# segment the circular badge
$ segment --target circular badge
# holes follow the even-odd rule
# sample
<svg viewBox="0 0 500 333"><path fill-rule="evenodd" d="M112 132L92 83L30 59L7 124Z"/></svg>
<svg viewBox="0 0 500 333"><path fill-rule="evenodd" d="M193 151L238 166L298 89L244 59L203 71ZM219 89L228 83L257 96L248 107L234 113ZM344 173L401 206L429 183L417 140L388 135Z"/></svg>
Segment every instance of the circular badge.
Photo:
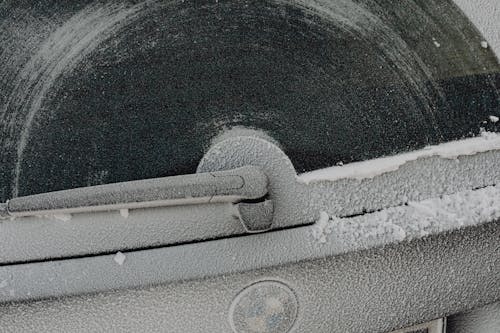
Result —
<svg viewBox="0 0 500 333"><path fill-rule="evenodd" d="M295 293L288 286L283 283L275 281L264 281L253 284L241 291L234 300L230 309L230 319L233 330L237 333L285 333L291 330L295 322L298 312L298 302Z"/></svg>

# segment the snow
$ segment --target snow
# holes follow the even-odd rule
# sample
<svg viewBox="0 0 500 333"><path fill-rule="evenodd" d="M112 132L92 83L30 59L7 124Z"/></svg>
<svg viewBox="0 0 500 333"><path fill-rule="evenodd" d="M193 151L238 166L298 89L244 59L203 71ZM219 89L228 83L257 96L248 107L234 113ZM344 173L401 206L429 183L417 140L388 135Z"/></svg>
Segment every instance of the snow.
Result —
<svg viewBox="0 0 500 333"><path fill-rule="evenodd" d="M500 120L499 117L491 115L490 117L489 115L489 120L493 123L495 123L499 121Z"/></svg>
<svg viewBox="0 0 500 333"><path fill-rule="evenodd" d="M124 218L128 218L129 214L129 210L127 209L120 209L119 212L120 210L120 215Z"/></svg>
<svg viewBox="0 0 500 333"><path fill-rule="evenodd" d="M479 129L481 130L480 134L482 138L484 138L486 140L496 140L494 139L498 136L497 135L496 133L486 131L484 128Z"/></svg>
<svg viewBox="0 0 500 333"><path fill-rule="evenodd" d="M126 256L120 251L116 253L113 259L117 264L121 266L125 262Z"/></svg>
<svg viewBox="0 0 500 333"><path fill-rule="evenodd" d="M71 220L72 219L72 215L70 214L49 214L51 215L46 214L44 215L34 215L38 218L42 218L53 219L66 222ZM11 221L15 219L17 217L15 216L11 216L10 219Z"/></svg>
<svg viewBox="0 0 500 333"><path fill-rule="evenodd" d="M500 186L489 186L481 189L464 191L450 195L443 195L442 197L429 199L418 202L410 202L406 205L392 207L375 212L346 218L332 216L326 223L322 217L312 227L314 239L321 243L327 243L329 234L335 234L337 240L361 243L368 243L369 239L387 238L394 241L403 241L473 225L494 221L500 219Z"/></svg>
<svg viewBox="0 0 500 333"><path fill-rule="evenodd" d="M329 216L326 212L322 211L320 214L318 221L312 226L312 234L315 239L321 243L326 243L326 236L331 233L331 225L329 222Z"/></svg>
<svg viewBox="0 0 500 333"><path fill-rule="evenodd" d="M70 221L72 219L72 215L70 214L56 214L49 216L57 220L64 221Z"/></svg>
<svg viewBox="0 0 500 333"><path fill-rule="evenodd" d="M432 38L434 45L438 48L442 45L434 38Z"/></svg>
<svg viewBox="0 0 500 333"><path fill-rule="evenodd" d="M455 159L461 156L472 155L492 150L500 150L500 134L482 130L480 136L472 138L444 143L439 145L431 146L416 151L364 161L351 163L340 166L334 166L305 173L298 176L298 180L307 183L326 180L330 181L334 181L347 178L360 180L373 178L388 172L395 171L408 162L423 158L435 156L448 159Z"/></svg>

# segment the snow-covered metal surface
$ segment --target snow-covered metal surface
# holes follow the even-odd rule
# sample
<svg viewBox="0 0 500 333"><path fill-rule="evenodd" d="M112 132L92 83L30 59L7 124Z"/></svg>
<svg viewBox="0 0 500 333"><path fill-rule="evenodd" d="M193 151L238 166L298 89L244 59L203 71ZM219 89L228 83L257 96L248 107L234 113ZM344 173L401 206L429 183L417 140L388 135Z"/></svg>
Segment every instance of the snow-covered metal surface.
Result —
<svg viewBox="0 0 500 333"><path fill-rule="evenodd" d="M123 288L201 278L293 263L298 261L319 259L411 240L467 227L477 227L483 224L497 225L496 221L500 216L500 190L495 186L464 192L354 217L341 219L334 218L311 226L271 232L260 235L251 235L150 250L129 252L127 258L131 271L124 275L112 265L113 255L28 264L9 265L0 267L0 280L6 280L9 288L0 289L0 301L8 301L34 299L87 292L105 291L111 288ZM495 262L499 260L498 247L490 255ZM498 276L494 268L491 274ZM34 277L38 283L33 284Z"/></svg>
<svg viewBox="0 0 500 333"><path fill-rule="evenodd" d="M497 136L484 133L483 137L381 160L335 168L297 177L287 157L267 164L274 180L272 194L279 197L277 224L280 228L317 221L314 225L248 236L146 250L127 251L58 261L0 266L0 301L15 301L94 292L98 294L34 302L3 303L0 307L0 327L5 331L110 331L229 332L228 307L239 292L256 281L274 279L290 286L298 296L299 317L295 325L296 332L384 332L500 300L499 204L500 162ZM25 226L24 235L33 235L39 230L37 246L27 242L27 252L13 251L19 238L5 235L4 247L11 246L10 256L24 257L56 250L62 244L70 247L76 244L86 251L104 251L103 244L111 249L129 244L138 249L151 244L164 245L173 240L169 231L190 234L186 237L226 236L238 234L242 226L226 219L232 209L228 205L221 210L228 215L208 215L206 220L224 220L213 229L209 223L198 228L194 221L176 227L161 225L160 215L139 216L142 212L123 210L105 213L89 225L74 216L59 215L35 221L19 220L1 222L1 227L16 229ZM483 33L486 39L472 40L471 54L500 50L498 4L495 0L468 1L455 0ZM373 40L367 31L391 37L392 33L380 20L347 1L338 1L343 6L335 22ZM11 116L12 133L21 126L21 143L17 148L14 194L22 171L29 174L29 168L20 166L30 136L29 127ZM398 50L397 64L409 78L415 79L412 68L404 67L413 59L399 39L383 38L376 42L390 42L390 48ZM61 69L57 65L48 85L37 85L38 95L21 107L28 112L28 124L34 123L33 112ZM255 163L269 156L256 149L251 158L239 152L226 164ZM63 241L52 248L41 245L57 238L46 226L64 230ZM446 50L448 40L433 37L426 42L437 50ZM307 7L325 15L324 1L307 2ZM124 14L134 18L137 13L113 8L112 17L117 20ZM131 233L127 222L138 222L140 217L146 222ZM160 213L174 219L187 213L170 211ZM15 141L8 138L2 144L15 152ZM499 116L492 113L484 120L496 125ZM62 60L63 67L76 61L71 54ZM416 92L426 90L421 82L412 82ZM358 25L360 18L371 24L368 30ZM436 77L448 76L437 67ZM56 44L56 57L65 52ZM115 288L143 288L111 292ZM10 100L25 102L16 94ZM486 330L497 327L489 324L480 329ZM98 224L106 220L111 222L107 227ZM94 230L86 235L85 228L91 226ZM100 40L85 40L95 46ZM200 212L194 210L192 217L199 218ZM143 227L148 230L142 234L136 232ZM46 30L62 31L56 26ZM348 13L354 21L345 20ZM113 30L120 25L113 21ZM81 27L70 34L82 32Z"/></svg>
<svg viewBox="0 0 500 333"><path fill-rule="evenodd" d="M406 162L393 172L383 173L372 178L354 179L340 179L333 181L326 180L310 182L310 206L319 211L325 211L334 216L350 216L378 210L384 208L401 205L413 201L418 201L500 183L500 151L490 151L489 152L460 156L455 159L450 159L437 156L424 157L416 160ZM375 168L365 172L371 173L379 171Z"/></svg>
<svg viewBox="0 0 500 333"><path fill-rule="evenodd" d="M278 146L258 136L234 136L215 143L200 164L199 171L227 170L249 165L261 168L269 180L269 197L273 202L272 230L308 224L319 221L316 226L325 224L325 216L330 217L342 225L341 221L358 221L363 229L356 232L371 236L375 227L382 225L381 232L375 237L384 237L383 232L392 233L399 229L399 235L396 239L403 240L405 233L392 224L379 221L383 213L407 222L407 228L415 228L425 235L425 228L420 229L423 223L433 223L427 208L428 215L418 214L416 207L423 207L437 198L450 198L448 204L456 204L461 211L456 217L443 215L447 207L436 212L437 226L460 227L459 221L480 222L486 216L472 217L462 208L469 207L477 210L482 200L488 205L495 197L488 198L478 197L475 207L462 205L462 194L481 188L496 195L493 185L500 183L500 156L498 135L490 133L479 138L474 138L400 156L383 159L382 168L377 167L382 163L363 162L362 167L348 165L327 170L333 179L317 177L315 181L303 182L303 175L297 176L290 161ZM245 234L247 230L239 223L237 207L230 203L213 203L188 207L178 206L71 214L58 214L39 217L31 216L3 220L0 224L0 262L7 263L110 253L123 250L134 250ZM336 179L336 171L352 169L372 174L372 178L354 179ZM472 191L471 198L479 196L481 192ZM445 230L431 228L431 233ZM351 219L344 218L365 213Z"/></svg>
<svg viewBox="0 0 500 333"><path fill-rule="evenodd" d="M500 299L500 259L498 243L500 231L498 221L476 227L365 251L343 252L359 247L347 237L348 244L341 242L346 233L337 235L334 231L325 245L314 240L308 227L223 240L147 251L127 252L123 266L113 261L114 255L38 264L0 267L0 282L3 281L2 298L13 299L39 296L40 291L56 290L59 295L76 292L75 287L91 286L93 293L103 288L142 287L140 288L51 300L0 305L0 324L4 332L60 331L97 332L118 330L126 332L231 332L228 310L235 296L247 286L262 280L276 280L285 283L296 292L299 304L299 315L294 327L297 332L329 333L334 332L387 332L479 306ZM280 258L289 258L289 264L284 264ZM364 245L377 242L368 238ZM299 261L316 256L318 260ZM352 227L352 233L360 230Z"/></svg>
<svg viewBox="0 0 500 333"><path fill-rule="evenodd" d="M219 203L189 206L165 207L131 210L126 213L118 210L83 214L22 217L13 219L0 220L0 262L4 263L15 262L23 262L55 258L81 256L143 248L154 247L191 241L204 240L246 233L242 224L236 216L235 208L230 203Z"/></svg>
<svg viewBox="0 0 500 333"><path fill-rule="evenodd" d="M468 226L480 224L489 221L500 219L500 186L491 186L482 189L466 191L450 195L444 195L439 198L429 199L418 202L408 202L407 204L349 218L339 218L334 216L327 220L323 217L327 214L322 213L322 217L312 228L312 236L321 243L328 242L329 235L334 234L337 242L369 244L371 239L388 239L392 241L401 241L413 239Z"/></svg>

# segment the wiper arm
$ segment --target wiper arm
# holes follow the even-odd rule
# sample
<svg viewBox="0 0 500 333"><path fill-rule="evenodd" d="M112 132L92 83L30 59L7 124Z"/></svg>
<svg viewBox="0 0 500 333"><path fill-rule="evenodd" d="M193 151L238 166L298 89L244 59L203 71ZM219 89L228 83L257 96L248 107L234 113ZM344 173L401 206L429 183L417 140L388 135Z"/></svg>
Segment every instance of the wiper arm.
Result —
<svg viewBox="0 0 500 333"><path fill-rule="evenodd" d="M78 188L32 195L11 199L4 205L4 214L15 217L53 214L62 213L76 213L113 210L128 208L132 209L141 208L195 204L215 202L237 202L245 200L254 200L264 197L267 193L268 180L266 176L259 168L252 166L246 166L232 170L192 174L150 179Z"/></svg>

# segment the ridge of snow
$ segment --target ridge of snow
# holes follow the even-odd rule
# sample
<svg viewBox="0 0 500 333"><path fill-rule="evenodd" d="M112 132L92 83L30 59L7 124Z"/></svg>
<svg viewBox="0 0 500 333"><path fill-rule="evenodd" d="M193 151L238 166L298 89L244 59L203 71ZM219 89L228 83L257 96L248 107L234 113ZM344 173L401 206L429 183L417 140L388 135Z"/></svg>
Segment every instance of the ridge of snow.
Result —
<svg viewBox="0 0 500 333"><path fill-rule="evenodd" d="M432 146L426 147L420 150L396 155L329 167L301 174L297 176L299 181L307 183L326 180L329 181L334 181L347 178L360 180L373 178L382 174L398 170L402 166L407 163L422 158L436 156L447 159L455 159L461 156L468 156L492 150L500 150L500 133L482 131L480 136L472 138L454 141Z"/></svg>

